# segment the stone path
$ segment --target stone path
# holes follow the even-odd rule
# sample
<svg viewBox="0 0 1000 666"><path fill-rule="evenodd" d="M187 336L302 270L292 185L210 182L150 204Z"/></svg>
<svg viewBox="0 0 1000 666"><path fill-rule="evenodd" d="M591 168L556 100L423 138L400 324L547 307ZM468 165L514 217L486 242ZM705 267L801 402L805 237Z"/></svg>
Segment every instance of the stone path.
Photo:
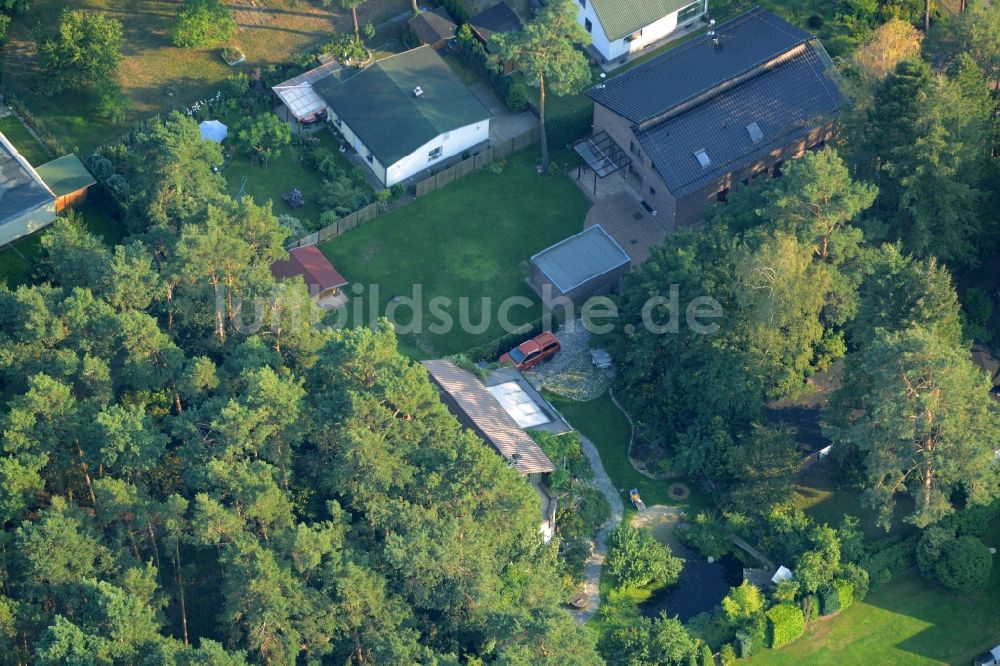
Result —
<svg viewBox="0 0 1000 666"><path fill-rule="evenodd" d="M605 471L598 452L593 443L580 433L581 447L589 462L594 473L594 484L606 497L611 507L611 516L599 529L594 546L585 565L584 593L587 597L587 606L583 609L570 610L578 624L582 624L595 615L600 605L600 584L601 572L607 552L607 541L611 531L621 522L624 510L623 502L616 488Z"/></svg>

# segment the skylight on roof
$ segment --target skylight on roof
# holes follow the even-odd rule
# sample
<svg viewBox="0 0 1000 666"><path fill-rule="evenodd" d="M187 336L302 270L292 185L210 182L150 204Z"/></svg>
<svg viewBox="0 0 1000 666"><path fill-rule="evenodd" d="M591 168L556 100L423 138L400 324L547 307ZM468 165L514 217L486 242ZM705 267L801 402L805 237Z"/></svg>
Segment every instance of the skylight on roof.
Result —
<svg viewBox="0 0 1000 666"><path fill-rule="evenodd" d="M746 126L747 131L750 137L754 143L758 142L763 139L763 133L757 121L755 121Z"/></svg>
<svg viewBox="0 0 1000 666"><path fill-rule="evenodd" d="M708 168L711 164L711 160L708 155L705 149L700 149L693 154L697 159L702 168Z"/></svg>

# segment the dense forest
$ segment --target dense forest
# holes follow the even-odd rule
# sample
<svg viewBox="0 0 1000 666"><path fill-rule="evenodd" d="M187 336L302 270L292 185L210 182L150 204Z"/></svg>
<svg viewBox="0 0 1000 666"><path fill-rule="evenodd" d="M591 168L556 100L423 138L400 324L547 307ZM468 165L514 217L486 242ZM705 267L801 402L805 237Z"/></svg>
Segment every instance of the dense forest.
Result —
<svg viewBox="0 0 1000 666"><path fill-rule="evenodd" d="M421 366L398 355L392 330L325 331L303 284L276 286L267 267L281 253L285 234L270 210L224 196L221 178L203 166L222 162L218 147L202 141L195 121L177 116L149 122L93 163L117 174L131 235L127 244L110 249L70 217L44 237L47 284L0 290L0 380L4 393L0 496L4 525L0 569L0 661L9 664L133 664L344 663L471 663L480 657L498 663L598 663L592 639L564 612L555 546L543 546L537 536L537 498L527 483L447 413ZM244 334L253 312L241 312L238 298L273 294L260 333ZM227 289L216 313L216 287Z"/></svg>
<svg viewBox="0 0 1000 666"><path fill-rule="evenodd" d="M86 158L108 207L128 228L124 244L109 247L70 213L45 234L36 284L0 292L0 664L272 665L299 664L680 664L712 650L695 630L665 616L598 633L579 626L565 609L565 551L538 538L538 499L529 485L447 411L420 365L398 353L391 325L333 331L301 282L276 283L268 267L283 256L288 232L269 207L226 195L221 148L202 139L196 121L177 112L140 123L126 137ZM782 167L782 177L739 189L706 213L705 225L673 234L624 280L616 301L623 323L604 339L619 369L616 388L649 444L666 452L677 472L708 487L717 512L694 518L685 540L703 554L719 556L731 533L748 535L798 570L797 580L776 590L774 614L816 611L821 594L838 595L848 582L855 598L912 563L903 556L892 562L864 541L857 521L821 526L790 506L801 458L791 434L766 418L766 401L798 395L811 375L840 363L844 377L823 418L839 471L885 529L904 504L904 521L924 530L916 556L924 573L956 591L977 589L951 567L951 553L982 551L958 516L996 501L1000 488L994 454L1000 417L986 377L970 360L969 342L1000 336L991 304L1000 263L1000 6L974 4L919 31L923 3L850 2L838 17L856 38L838 58L839 78L853 101L839 121L839 141ZM715 334L654 335L641 326L645 302L674 285L684 300L711 294L727 314ZM618 582L675 581L682 565L646 533L623 528L615 532L608 567ZM762 644L764 598L744 587L731 591L718 618L727 641ZM560 490L587 473L562 470L551 481Z"/></svg>

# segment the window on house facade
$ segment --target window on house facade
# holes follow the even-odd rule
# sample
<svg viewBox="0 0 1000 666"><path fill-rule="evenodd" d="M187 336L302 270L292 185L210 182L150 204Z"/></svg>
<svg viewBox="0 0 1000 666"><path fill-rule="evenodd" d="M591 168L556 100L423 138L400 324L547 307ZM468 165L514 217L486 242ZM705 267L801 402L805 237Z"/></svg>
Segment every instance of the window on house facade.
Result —
<svg viewBox="0 0 1000 666"><path fill-rule="evenodd" d="M437 147L429 152L428 157L431 160L437 159L441 157L443 152L442 147Z"/></svg>
<svg viewBox="0 0 1000 666"><path fill-rule="evenodd" d="M680 24L692 19L698 16L704 12L704 3L700 0L679 9L677 17L677 23Z"/></svg>
<svg viewBox="0 0 1000 666"><path fill-rule="evenodd" d="M649 187L649 195L652 196L656 196L656 191L653 187Z"/></svg>
<svg viewBox="0 0 1000 666"><path fill-rule="evenodd" d="M779 160L772 169L771 174L772 178L778 178L782 176L781 168L783 164L783 161Z"/></svg>
<svg viewBox="0 0 1000 666"><path fill-rule="evenodd" d="M717 202L726 202L728 198L729 188L727 187L717 192L716 197Z"/></svg>
<svg viewBox="0 0 1000 666"><path fill-rule="evenodd" d="M642 158L642 154L641 150L634 140L630 140L630 152L635 156L641 160Z"/></svg>
<svg viewBox="0 0 1000 666"><path fill-rule="evenodd" d="M592 23L589 19L585 18L584 25L585 28L588 33L592 32Z"/></svg>
<svg viewBox="0 0 1000 666"><path fill-rule="evenodd" d="M581 7L586 8L587 6L587 0L579 0L579 5L580 3Z"/></svg>

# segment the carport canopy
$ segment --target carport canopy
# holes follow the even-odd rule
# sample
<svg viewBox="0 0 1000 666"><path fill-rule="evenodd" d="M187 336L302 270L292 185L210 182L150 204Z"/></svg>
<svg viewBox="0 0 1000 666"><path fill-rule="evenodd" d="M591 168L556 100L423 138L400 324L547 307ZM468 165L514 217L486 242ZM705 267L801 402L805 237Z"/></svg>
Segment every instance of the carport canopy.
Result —
<svg viewBox="0 0 1000 666"><path fill-rule="evenodd" d="M610 137L606 131L602 131L593 136L581 140L573 144L573 148L583 161L596 175L602 179L620 170L630 163L631 159L619 145Z"/></svg>

